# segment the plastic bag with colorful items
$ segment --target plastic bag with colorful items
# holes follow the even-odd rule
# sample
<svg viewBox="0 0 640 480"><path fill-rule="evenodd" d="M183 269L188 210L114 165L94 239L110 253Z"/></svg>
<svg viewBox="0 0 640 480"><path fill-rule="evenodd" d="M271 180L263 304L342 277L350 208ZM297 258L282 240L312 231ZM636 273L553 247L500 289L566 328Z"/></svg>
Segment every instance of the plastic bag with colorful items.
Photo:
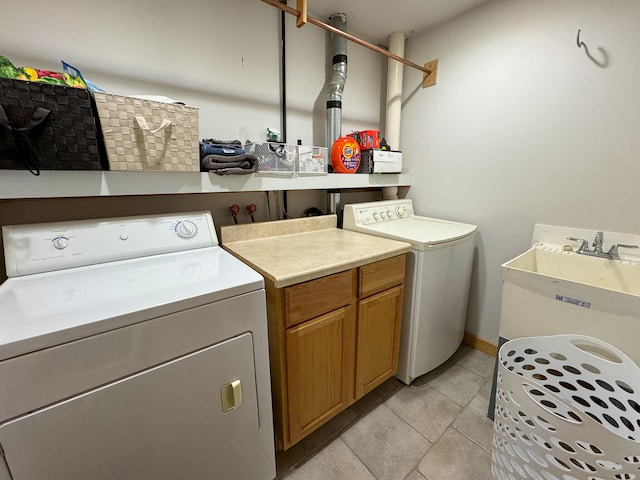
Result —
<svg viewBox="0 0 640 480"><path fill-rule="evenodd" d="M29 67L16 67L7 57L0 55L0 77L18 80L22 80L77 88L88 89L88 84L77 69L62 61L63 67L63 72L59 72Z"/></svg>

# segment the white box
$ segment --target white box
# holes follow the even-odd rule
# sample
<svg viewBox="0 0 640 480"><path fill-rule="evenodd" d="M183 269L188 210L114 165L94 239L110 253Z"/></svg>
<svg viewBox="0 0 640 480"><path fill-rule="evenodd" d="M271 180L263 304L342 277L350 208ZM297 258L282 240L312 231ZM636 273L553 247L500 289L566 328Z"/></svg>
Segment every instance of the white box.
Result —
<svg viewBox="0 0 640 480"><path fill-rule="evenodd" d="M297 172L300 174L305 174L326 175L328 172L328 149L324 147L309 146L297 145Z"/></svg>
<svg viewBox="0 0 640 480"><path fill-rule="evenodd" d="M402 152L398 151L376 150L363 150L361 153L361 163L357 173L401 173L402 169Z"/></svg>

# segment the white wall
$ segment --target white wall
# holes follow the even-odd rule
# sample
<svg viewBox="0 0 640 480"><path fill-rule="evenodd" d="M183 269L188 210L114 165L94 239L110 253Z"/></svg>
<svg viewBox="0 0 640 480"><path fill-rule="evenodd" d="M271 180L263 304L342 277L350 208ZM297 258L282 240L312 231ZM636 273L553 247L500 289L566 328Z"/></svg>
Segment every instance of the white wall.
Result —
<svg viewBox="0 0 640 480"><path fill-rule="evenodd" d="M261 133L268 127L280 127L280 11L258 0L244 1L227 0L139 1L114 0L100 3L99 9L81 0L68 0L62 3L8 1L9 6L3 6L3 27L0 31L1 52L17 65L60 70L60 60L64 60L79 68L88 79L107 90L125 94L145 93L166 95L200 107L201 136L228 139L237 138L242 127ZM306 144L324 145L325 91L327 64L327 33L312 25L297 29L294 16L286 15L288 141L294 143L299 138ZM344 131L378 127L381 113L381 84L386 63L381 56L356 45L348 45L349 66L344 98ZM46 34L25 33L35 18L47 25Z"/></svg>
<svg viewBox="0 0 640 480"><path fill-rule="evenodd" d="M258 0L156 0L92 2L69 0L62 2L4 0L2 7L2 27L0 31L0 53L17 65L54 70L61 70L60 60L65 60L81 70L85 77L108 91L125 94L152 94L169 96L200 108L200 138L237 139L244 127L260 136L267 127L281 127L280 56L280 11ZM265 193L244 194L168 195L148 197L109 197L101 198L0 201L0 225L210 209L217 226L232 224L228 206L236 202L241 208L240 222L250 221L245 208L250 202L257 205L256 221L282 218L281 196L270 195L271 216L268 211ZM307 145L325 145L325 82L329 64L326 32L310 24L297 30L294 17L286 15L287 72L287 142L294 143L299 138ZM383 58L360 47L349 45L349 77L345 87L343 132L379 127L385 65ZM288 193L288 216L299 217L308 207L326 208L326 194L321 191ZM0 267L0 282L4 272Z"/></svg>
<svg viewBox="0 0 640 480"><path fill-rule="evenodd" d="M401 145L406 165L415 178L408 195L415 202L417 213L480 225L467 331L494 343L497 339L501 290L500 265L529 247L534 223L545 223L624 232L640 233L640 190L637 183L640 176L640 55L637 48L640 43L640 3L629 0L611 2L556 0L494 0L407 42L406 57L419 64L439 58L438 84L428 89L420 89L421 73L405 69ZM595 65L575 43L578 28L593 57L598 61L609 60L605 68Z"/></svg>
<svg viewBox="0 0 640 480"><path fill-rule="evenodd" d="M235 139L241 126L279 126L279 82L278 15L274 8L260 2L236 2L231 0L137 1L116 0L92 4L78 0L70 0L56 4L44 1L24 2L9 0L9 8L3 7L4 26L0 34L3 54L19 65L60 70L62 59L79 68L88 79L107 90L125 94L150 93L171 96L201 108L201 134ZM36 23L47 26L46 32L25 34L25 28Z"/></svg>

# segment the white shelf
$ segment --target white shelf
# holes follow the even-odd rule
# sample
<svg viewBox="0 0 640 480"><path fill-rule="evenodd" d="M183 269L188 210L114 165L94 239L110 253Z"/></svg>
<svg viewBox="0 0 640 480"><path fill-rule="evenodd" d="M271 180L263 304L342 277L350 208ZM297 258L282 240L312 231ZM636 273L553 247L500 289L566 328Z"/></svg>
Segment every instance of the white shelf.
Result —
<svg viewBox="0 0 640 480"><path fill-rule="evenodd" d="M117 172L69 171L42 171L40 176L35 176L26 171L0 170L0 199L74 197L136 195L240 192L286 190L321 190L363 188L376 188L392 186L411 186L412 178L410 174L335 174L312 176L277 176L266 174L237 175L221 176L214 173Z"/></svg>

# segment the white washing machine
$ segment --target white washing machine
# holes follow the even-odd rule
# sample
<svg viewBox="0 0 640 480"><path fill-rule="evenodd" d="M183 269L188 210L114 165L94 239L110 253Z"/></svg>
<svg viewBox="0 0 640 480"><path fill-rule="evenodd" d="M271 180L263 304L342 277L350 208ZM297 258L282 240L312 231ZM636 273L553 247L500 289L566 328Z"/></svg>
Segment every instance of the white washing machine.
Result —
<svg viewBox="0 0 640 480"><path fill-rule="evenodd" d="M398 372L396 376L408 385L416 378L432 370L450 358L460 345L464 335L469 291L473 262L475 225L454 222L415 215L411 199L401 199L345 205L342 228L412 243L412 249L407 255L402 329Z"/></svg>
<svg viewBox="0 0 640 480"><path fill-rule="evenodd" d="M148 480L274 479L275 469L265 295L262 276L220 248L210 213L192 213L29 225L2 227L8 278L0 287L0 480L102 480L125 479Z"/></svg>

